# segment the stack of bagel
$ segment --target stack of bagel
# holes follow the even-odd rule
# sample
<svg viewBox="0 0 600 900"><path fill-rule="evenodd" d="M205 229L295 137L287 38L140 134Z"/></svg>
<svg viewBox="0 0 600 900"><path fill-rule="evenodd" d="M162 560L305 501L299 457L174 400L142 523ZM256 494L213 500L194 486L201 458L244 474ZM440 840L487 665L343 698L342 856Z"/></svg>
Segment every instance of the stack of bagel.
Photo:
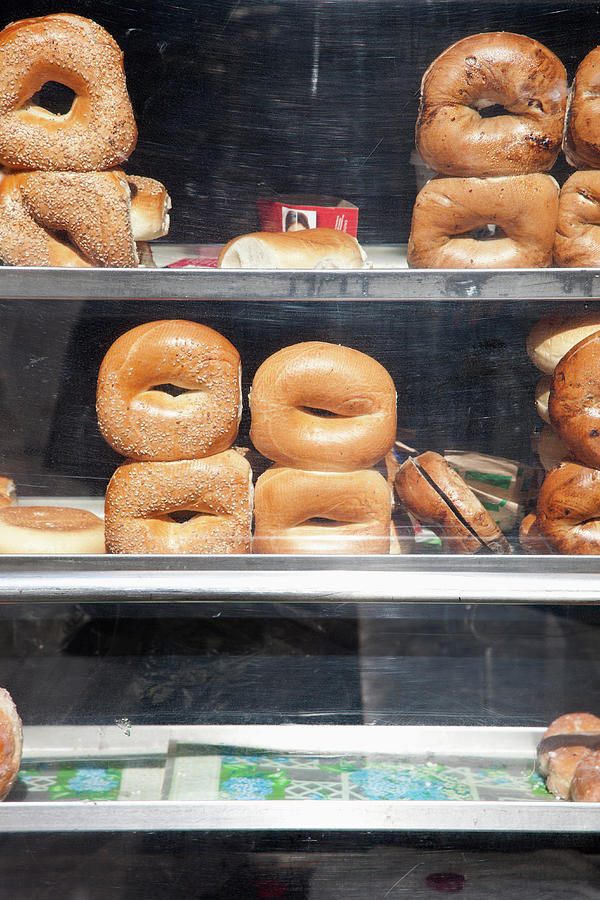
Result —
<svg viewBox="0 0 600 900"><path fill-rule="evenodd" d="M97 394L98 423L105 440L128 460L115 471L108 485L105 503L105 546L109 553L159 554L164 553L229 554L250 552L251 540L252 500L252 474L248 460L231 448L236 437L241 416L241 366L238 352L224 336L201 324L180 320L164 320L143 324L120 336L109 349L99 370Z"/></svg>
<svg viewBox="0 0 600 900"><path fill-rule="evenodd" d="M547 315L532 328L527 340L527 353L536 367L544 373L536 388L536 408L546 423L538 439L538 455L547 473L538 497L536 514L528 516L522 526L521 535L525 548L537 552L547 552L548 547L562 554L600 554L600 396L598 389L600 374L597 370L600 358L600 313L586 313L573 316Z"/></svg>
<svg viewBox="0 0 600 900"><path fill-rule="evenodd" d="M396 431L396 391L390 375L377 361L355 349L316 341L288 346L270 356L256 371L250 394L252 444L264 456L275 464L256 479L254 552L288 554L387 554L390 548L391 492L385 477L373 468L392 447Z"/></svg>
<svg viewBox="0 0 600 900"><path fill-rule="evenodd" d="M558 58L538 41L522 35L501 32L468 36L443 52L424 73L421 86L421 102L416 128L416 146L423 160L440 176L426 183L416 199L407 256L409 266L451 268L545 267L550 265L558 212L559 185L546 173L553 165L560 150L566 106L566 70ZM487 117L483 110L507 113Z"/></svg>
<svg viewBox="0 0 600 900"><path fill-rule="evenodd" d="M568 164L578 169L565 183L561 190L557 228L554 249L554 264L563 267L600 267L600 101L597 94L597 87L600 76L600 47L596 47L583 59L578 68L571 89L563 144L563 148Z"/></svg>
<svg viewBox="0 0 600 900"><path fill-rule="evenodd" d="M0 261L12 265L86 267L134 267L152 260L146 243L168 233L170 199L163 185L153 179L127 175L120 168L136 146L137 131L125 81L122 54L114 39L97 23L75 15L59 14L13 22L0 33L0 183ZM50 80L64 85L76 94L70 110L62 116L35 105L33 97Z"/></svg>

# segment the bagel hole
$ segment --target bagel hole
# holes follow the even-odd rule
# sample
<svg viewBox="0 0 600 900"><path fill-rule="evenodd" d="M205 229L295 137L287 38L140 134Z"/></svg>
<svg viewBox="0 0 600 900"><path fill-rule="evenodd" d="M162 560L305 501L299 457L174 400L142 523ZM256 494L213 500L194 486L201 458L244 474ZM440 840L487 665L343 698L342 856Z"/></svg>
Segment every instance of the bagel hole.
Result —
<svg viewBox="0 0 600 900"><path fill-rule="evenodd" d="M481 118L493 118L503 116L514 115L501 104L487 104L487 103L481 106L475 106Z"/></svg>
<svg viewBox="0 0 600 900"><path fill-rule="evenodd" d="M174 510L166 515L166 519L178 524L184 524L202 514L196 510Z"/></svg>
<svg viewBox="0 0 600 900"><path fill-rule="evenodd" d="M339 521L321 517L313 517L302 522L302 526L308 526L315 527L313 526L332 528L339 528L346 524Z"/></svg>
<svg viewBox="0 0 600 900"><path fill-rule="evenodd" d="M499 240L507 237L506 232L499 226L490 223L460 234L455 235L456 238L471 238L475 240L484 242L488 241Z"/></svg>
<svg viewBox="0 0 600 900"><path fill-rule="evenodd" d="M308 414L324 418L344 418L337 413L321 408L315 408L306 406L302 406L297 408Z"/></svg>
<svg viewBox="0 0 600 900"><path fill-rule="evenodd" d="M151 390L158 391L165 393L173 397L179 396L188 392L188 389L180 387L176 385L170 384L161 384L161 385L152 386Z"/></svg>
<svg viewBox="0 0 600 900"><path fill-rule="evenodd" d="M76 96L75 92L66 86L57 82L50 81L45 83L39 91L31 97L28 104L39 106L54 115L65 115L70 111Z"/></svg>

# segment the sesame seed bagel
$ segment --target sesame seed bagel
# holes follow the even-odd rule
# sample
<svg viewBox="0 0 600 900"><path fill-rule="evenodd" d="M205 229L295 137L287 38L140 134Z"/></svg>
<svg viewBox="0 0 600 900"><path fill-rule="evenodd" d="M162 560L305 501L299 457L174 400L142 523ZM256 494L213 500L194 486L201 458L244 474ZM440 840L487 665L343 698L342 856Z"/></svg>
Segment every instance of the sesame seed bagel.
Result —
<svg viewBox="0 0 600 900"><path fill-rule="evenodd" d="M64 13L27 19L8 25L0 34L0 164L8 168L21 170L96 171L123 164L136 146L137 130L126 86L122 53L116 42L101 26L86 18ZM56 115L31 103L31 97L49 81L55 81L71 89L76 95L71 108L66 115Z"/></svg>

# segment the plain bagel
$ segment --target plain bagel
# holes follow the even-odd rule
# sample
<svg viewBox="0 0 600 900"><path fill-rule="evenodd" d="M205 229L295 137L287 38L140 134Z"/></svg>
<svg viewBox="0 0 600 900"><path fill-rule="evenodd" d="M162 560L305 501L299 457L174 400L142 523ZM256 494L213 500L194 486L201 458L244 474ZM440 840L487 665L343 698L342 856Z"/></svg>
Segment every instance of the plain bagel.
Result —
<svg viewBox="0 0 600 900"><path fill-rule="evenodd" d="M0 554L59 554L63 555L82 554L103 554L105 550L103 520L91 513L81 509L61 507L10 506L0 509Z"/></svg>
<svg viewBox="0 0 600 900"><path fill-rule="evenodd" d="M296 344L283 348L265 360L256 372L250 393L251 423L250 437L256 449L269 459L283 466L316 471L346 471L369 468L383 458L393 445L396 429L396 393L393 381L386 369L370 356L351 348L317 341Z"/></svg>
<svg viewBox="0 0 600 900"><path fill-rule="evenodd" d="M257 479L255 495L255 529L253 547L255 553L302 554L389 554L390 542L391 498L390 489L384 477L374 470L360 470L349 472L314 472L275 466L264 473Z"/></svg>
<svg viewBox="0 0 600 900"><path fill-rule="evenodd" d="M526 347L528 356L536 367L545 374L552 375L557 364L567 352L584 338L600 330L600 313L591 312L572 315L551 314L543 317L533 326L527 338Z"/></svg>
<svg viewBox="0 0 600 900"><path fill-rule="evenodd" d="M327 228L317 228L283 233L261 232L240 236L228 242L222 249L218 258L217 266L223 268L291 269L349 269L364 268L366 264L366 254L356 239L347 233Z"/></svg>

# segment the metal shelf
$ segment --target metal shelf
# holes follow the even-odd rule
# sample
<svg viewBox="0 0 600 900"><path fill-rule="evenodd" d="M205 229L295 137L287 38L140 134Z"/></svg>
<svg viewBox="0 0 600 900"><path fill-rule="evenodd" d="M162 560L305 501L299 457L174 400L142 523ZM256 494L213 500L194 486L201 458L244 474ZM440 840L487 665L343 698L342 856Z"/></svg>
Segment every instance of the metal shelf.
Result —
<svg viewBox="0 0 600 900"><path fill-rule="evenodd" d="M69 557L13 556L0 557L0 602L80 602L127 601L147 603L181 601L307 602L332 603L391 601L463 603L592 604L600 603L600 557L554 557L516 556L510 557L418 556L316 557L294 556L239 556L79 556Z"/></svg>
<svg viewBox="0 0 600 900"><path fill-rule="evenodd" d="M394 301L435 300L467 301L588 300L600 298L600 271L585 269L428 270L385 267L365 270L307 271L278 270L274 271L200 269L53 269L3 266L0 270L0 299L35 300L44 299L71 300L92 299L115 300L139 299L210 300L261 300L265 301L326 300Z"/></svg>
<svg viewBox="0 0 600 900"><path fill-rule="evenodd" d="M0 832L28 832L197 830L208 831L289 830L475 832L537 832L590 833L599 831L597 804L558 802L530 782L542 728L311 726L286 726L250 726L76 727L38 727L26 729L21 777L25 783L33 765L43 762L45 783L50 769L91 767L94 773L133 761L138 768L137 777L130 776L126 790L113 800L71 799L8 801L0 806ZM448 799L372 799L359 788L346 790L346 799L287 799L231 799L223 795L222 766L236 760L269 762L272 756L275 766L291 766L290 774L305 765L317 765L315 779L331 764L343 760L348 771L389 772L432 765L435 779L443 769ZM468 786L463 800L454 798L452 778ZM152 773L151 784L138 773L145 764ZM130 799L143 784L148 799ZM505 772L504 785L498 786L498 772ZM348 783L339 775L340 791ZM485 794L487 799L471 799Z"/></svg>

